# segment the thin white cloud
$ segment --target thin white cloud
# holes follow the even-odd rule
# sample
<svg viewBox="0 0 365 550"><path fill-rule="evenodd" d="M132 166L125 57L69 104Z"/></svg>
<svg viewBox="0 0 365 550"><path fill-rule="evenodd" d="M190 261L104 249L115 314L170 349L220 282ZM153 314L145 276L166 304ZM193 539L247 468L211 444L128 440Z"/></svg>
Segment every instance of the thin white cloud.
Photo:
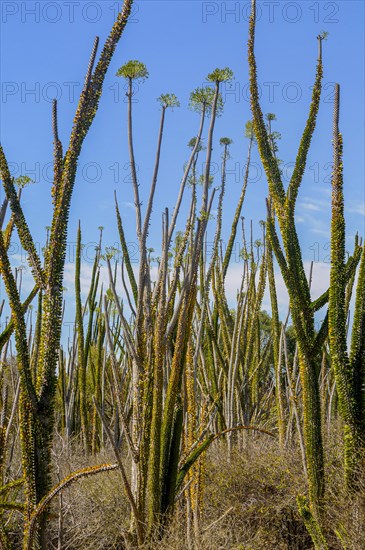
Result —
<svg viewBox="0 0 365 550"><path fill-rule="evenodd" d="M325 218L327 216L319 215L314 213L314 208L312 214L308 210L295 217L298 223L306 223L306 231L322 236L328 239L330 238L330 220Z"/></svg>
<svg viewBox="0 0 365 550"><path fill-rule="evenodd" d="M349 213L356 214L360 215L365 216L365 202L360 202L356 203L354 202L350 202L349 206L345 206L345 210Z"/></svg>
<svg viewBox="0 0 365 550"><path fill-rule="evenodd" d="M301 208L307 210L320 211L326 209L330 207L330 200L317 197L316 198L307 196L303 196L298 199L298 208L300 209Z"/></svg>
<svg viewBox="0 0 365 550"><path fill-rule="evenodd" d="M327 238L330 238L330 233L329 229L324 229L319 226L320 224L316 225L318 226L312 226L310 230L314 233Z"/></svg>
<svg viewBox="0 0 365 550"><path fill-rule="evenodd" d="M322 209L319 205L311 202L302 202L298 205L303 209L313 211L321 211Z"/></svg>

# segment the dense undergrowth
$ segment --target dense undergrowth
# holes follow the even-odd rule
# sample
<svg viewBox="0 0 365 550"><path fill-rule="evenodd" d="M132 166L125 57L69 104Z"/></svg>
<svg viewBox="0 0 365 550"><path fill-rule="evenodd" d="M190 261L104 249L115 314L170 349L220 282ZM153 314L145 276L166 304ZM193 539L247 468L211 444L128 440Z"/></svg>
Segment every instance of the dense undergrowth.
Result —
<svg viewBox="0 0 365 550"><path fill-rule="evenodd" d="M262 550L274 548L285 550L311 550L313 545L297 508L296 499L298 493L306 492L306 484L299 449L295 447L281 450L276 442L264 437L251 435L236 442L229 460L226 442L212 445L204 460L201 489L201 518L199 547L203 549L232 550ZM48 527L50 548L69 550L86 550L90 548L97 550L120 550L134 547L125 545L124 531L129 529L129 508L128 501L123 493L123 484L119 473L115 471L78 482L62 493L62 497L55 500L51 508ZM324 506L324 528L330 548L336 550L345 547L352 550L362 550L365 537L365 523L361 520L365 515L365 485L364 472L359 472L360 491L355 497L345 489L342 472L343 450L340 424L336 421L325 438L325 445L327 461L326 475L328 480L327 497ZM82 445L77 439L67 442L57 433L55 440L53 455L54 484L72 472L82 468L85 462ZM170 526L162 539L145 546L146 550L151 548L183 550L194 546L188 535L186 505L184 498L179 498ZM15 512L9 526L9 532L15 548L20 544L21 532L20 515ZM91 462L97 464L113 461L113 453L108 447L96 455ZM335 533L338 528L344 537L342 546Z"/></svg>

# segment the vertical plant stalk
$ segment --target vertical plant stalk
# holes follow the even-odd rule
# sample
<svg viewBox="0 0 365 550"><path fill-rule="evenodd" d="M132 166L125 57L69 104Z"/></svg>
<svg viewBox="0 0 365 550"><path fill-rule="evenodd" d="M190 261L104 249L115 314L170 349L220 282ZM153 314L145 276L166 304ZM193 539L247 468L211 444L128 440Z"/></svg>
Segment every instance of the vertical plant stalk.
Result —
<svg viewBox="0 0 365 550"><path fill-rule="evenodd" d="M166 211L164 216L163 233L163 253L161 261L162 276L160 283L158 307L155 325L153 362L153 398L151 425L151 439L153 443L150 448L148 470L148 481L147 485L148 499L148 528L150 533L159 521L159 515L161 508L161 494L160 471L161 449L161 434L163 403L163 368L165 352L166 352L165 346L164 331L166 324L166 296L167 258L168 250L167 246L168 216Z"/></svg>
<svg viewBox="0 0 365 550"><path fill-rule="evenodd" d="M340 88L336 83L335 92L333 127L333 153L332 198L331 243L331 265L329 295L329 342L331 357L331 363L334 371L340 412L344 422L345 477L348 487L354 489L361 457L365 448L365 423L359 395L361 395L361 377L359 373L364 367L363 341L365 334L364 296L365 292L364 281L364 251L362 257L356 301L356 321L354 325L354 335L352 341L352 350L360 349L359 359L356 353L352 353L350 362L347 350L346 303L345 229L343 187L342 136L339 130Z"/></svg>
<svg viewBox="0 0 365 550"><path fill-rule="evenodd" d="M251 162L251 157L252 147L254 139L253 136L249 140L249 144L248 149L246 165L244 179L240 195L235 212L234 218L232 224L230 236L227 244L227 248L225 254L222 267L223 275L223 280L226 276L229 265L237 232L237 228L238 222L240 217L248 183L249 173Z"/></svg>
<svg viewBox="0 0 365 550"><path fill-rule="evenodd" d="M141 244L142 230L142 225L141 206L139 194L139 185L137 177L137 173L134 149L133 138L132 108L133 88L133 81L132 77L128 77L128 89L127 93L128 103L128 143L130 160L132 181L133 187L135 205L136 217L136 230L138 239Z"/></svg>
<svg viewBox="0 0 365 550"><path fill-rule="evenodd" d="M138 290L131 262L127 244L126 240L122 221L117 200L116 193L115 194L115 204L117 220L118 231L123 255L124 262L126 266L130 284L131 286L135 304L137 305L138 301Z"/></svg>
<svg viewBox="0 0 365 550"><path fill-rule="evenodd" d="M80 405L81 429L85 452L87 455L90 450L90 444L87 407L86 374L87 362L85 356L85 341L84 337L83 316L81 298L80 270L81 264L81 252L82 248L81 239L81 226L79 220L77 235L76 249L75 282L76 308L76 324L77 338L78 360L78 382Z"/></svg>
<svg viewBox="0 0 365 550"><path fill-rule="evenodd" d="M316 358L313 354L313 347L315 340L314 319L309 287L304 268L294 220L294 212L296 199L304 171L307 155L314 130L320 99L322 72L322 60L320 54L317 63L316 77L308 119L301 140L292 177L286 194L285 192L277 160L270 147L270 142L259 102L256 63L254 49L256 14L256 1L252 0L252 8L250 20L248 50L250 73L251 106L253 115L254 128L260 154L268 181L270 194L277 217L284 246L285 257L278 239L272 214L269 208L268 227L268 235L288 289L293 323L298 341L298 354L303 395L303 415L304 435L308 473L308 485L311 508L315 516L319 515L320 506L324 493L324 463L321 427L321 411L316 362Z"/></svg>
<svg viewBox="0 0 365 550"><path fill-rule="evenodd" d="M283 385L281 372L282 368L282 340L286 336L281 334L282 332L280 326L275 279L273 261L273 254L270 241L268 238L267 243L268 275L272 317L273 358L274 356L275 380L275 391L277 414L278 421L279 443L280 447L283 447L285 442L286 426Z"/></svg>

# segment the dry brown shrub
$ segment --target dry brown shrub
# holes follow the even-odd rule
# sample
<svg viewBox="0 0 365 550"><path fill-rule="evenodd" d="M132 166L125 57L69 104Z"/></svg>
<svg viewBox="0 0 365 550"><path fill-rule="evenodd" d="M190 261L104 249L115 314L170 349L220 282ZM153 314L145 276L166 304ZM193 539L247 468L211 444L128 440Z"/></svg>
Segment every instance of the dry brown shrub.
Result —
<svg viewBox="0 0 365 550"><path fill-rule="evenodd" d="M203 488L203 508L201 512L201 544L198 550L311 550L313 546L297 511L296 498L299 493L305 493L306 489L300 453L297 448L280 450L276 440L263 436L250 435L242 445L237 444L229 461L226 445L224 441L217 442L208 453L204 469ZM76 482L62 493L62 502L57 497L51 505L49 527L53 548L60 550L132 550L135 545L125 542L124 531L129 529L130 515L128 502L125 496L119 472L113 471ZM365 537L365 472L359 472L359 493L355 496L349 494L344 488L342 459L343 453L340 426L334 425L326 436L326 472L327 486L324 507L324 525L330 550L363 550ZM80 442L76 440L67 443L62 437L56 436L54 446L54 483L76 470L91 465L114 461L113 452L108 448L94 457L85 457ZM185 501L182 497L177 504L173 519L162 540L157 540L142 550L188 550ZM17 548L16 523L20 521L20 514L13 514L13 547ZM62 503L62 536L60 539L60 513ZM15 455L14 470L20 468L15 463L19 458ZM127 472L130 465L126 457Z"/></svg>

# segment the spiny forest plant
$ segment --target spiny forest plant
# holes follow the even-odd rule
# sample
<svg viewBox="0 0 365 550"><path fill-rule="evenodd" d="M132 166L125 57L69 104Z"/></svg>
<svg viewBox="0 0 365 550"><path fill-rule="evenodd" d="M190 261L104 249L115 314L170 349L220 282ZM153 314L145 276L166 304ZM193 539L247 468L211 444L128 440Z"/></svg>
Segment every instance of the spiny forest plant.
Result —
<svg viewBox="0 0 365 550"><path fill-rule="evenodd" d="M83 143L97 111L105 75L116 47L130 15L132 0L126 0L106 42L94 70L99 38L96 38L92 51L83 89L78 104L68 147L65 153L58 135L57 120L57 105L55 100L53 113L54 153L53 214L50 233L43 266L37 252L10 174L4 151L0 148L0 169L5 193L22 246L28 255L30 267L42 299L39 313L40 325L40 338L37 348L37 362L34 366L26 335L25 313L11 268L4 236L0 231L0 270L7 292L14 325L18 367L20 375L20 423L23 473L25 484L24 525L23 548L29 547L29 527L32 515L37 505L50 489L51 448L54 424L54 412L57 377L56 372L61 331L63 272L66 254L66 243L70 204L76 175L77 163ZM43 514L34 537L34 543L30 547L48 548L45 531L45 515ZM36 378L32 375L35 367Z"/></svg>
<svg viewBox="0 0 365 550"><path fill-rule="evenodd" d="M314 308L311 301L309 286L305 272L295 226L294 213L296 201L315 124L319 105L322 75L322 58L320 53L318 60L316 76L309 117L304 131L290 184L285 192L275 154L271 146L268 133L259 102L254 44L256 16L256 2L253 0L250 22L250 35L248 48L250 72L251 103L255 133L261 157L268 181L272 206L269 205L268 222L268 234L272 248L278 261L289 293L291 313L297 337L304 406L304 430L310 499L314 513L317 514L324 491L324 477L323 446L321 432L321 420L318 383L316 373L316 358L327 332L323 328L316 334L314 328ZM281 247L274 224L273 211L276 214L283 242L285 255Z"/></svg>
<svg viewBox="0 0 365 550"><path fill-rule="evenodd" d="M113 297L122 325L132 366L132 430L127 437L134 457L132 471L132 487L135 509L132 525L137 529L137 539L153 536L162 528L173 508L175 498L187 472L212 440L210 436L188 453L183 462L179 464L183 426L182 389L186 357L194 313L197 293L197 276L209 214L214 194L209 198L211 156L215 119L221 109L220 83L233 77L229 69L217 69L207 77L215 84L214 90L207 88L195 90L191 95L191 106L201 114L200 125L196 139L192 143L192 151L184 172L172 219L166 209L162 221L162 254L155 283L151 284L150 265L147 244L148 230L158 174L166 108L180 105L174 94L161 95L159 99L162 109L155 164L149 197L143 223L136 171L132 169L132 181L135 199L136 225L140 251L139 272L137 282L132 271L127 268L135 303L133 307L135 321L130 329L124 316L115 287L110 263L107 259ZM184 235L177 249L176 268L168 285L168 256L177 217L190 171L196 164L204 124L207 114L210 118L207 142L205 170L202 176L202 200L200 212L196 212L196 180L193 184L192 201ZM131 164L135 165L132 124L132 100L128 94L128 139ZM123 260L126 266L130 265L121 218L117 207L117 216L123 254ZM130 68L132 62L128 62L116 73L129 79L130 91L132 78ZM183 255L188 250L187 260L182 263ZM134 61L132 66L141 66L140 62ZM184 272L181 280L180 273L183 265ZM226 158L229 143L225 144Z"/></svg>
<svg viewBox="0 0 365 550"><path fill-rule="evenodd" d="M166 108L179 105L174 94L161 95L159 99L162 108L155 163L148 202L143 219L136 171L132 171L132 184L135 198L136 224L140 250L140 262L137 276L131 267L123 224L117 202L116 211L123 259L121 265L126 267L131 292L124 286L132 315L131 323L127 321L116 287L116 270L112 269L111 256L106 255L111 294L125 344L118 354L114 350L113 336L116 332L107 303L104 304L106 333L114 382L120 387L119 365L125 365L129 376L126 396L131 405L128 412L116 394L117 410L132 459L131 483L123 481L131 504L132 517L129 531L135 545L161 536L173 512L178 493L187 495L195 518L194 538L199 539L197 496L200 491L201 456L218 434L206 429L216 409L221 411L217 431L230 434L238 429L236 424L227 424L223 408L224 398L218 394L224 391L226 380L219 375L221 363L203 366L204 374L200 374L201 355L209 341L209 335L213 328L210 319L209 290L213 278L224 279L218 266L222 221L222 211L226 180L226 165L232 140L222 137L222 176L218 202L217 224L211 261L206 267L204 240L216 190L211 187L212 180L210 172L215 121L222 110L220 83L233 76L229 69L216 69L208 77L216 86L193 90L190 99L190 107L201 115L197 136L189 142L191 154L185 167L172 218L167 209L162 216L162 253L154 280L151 276L151 260L147 243L148 231L159 169ZM253 341L257 345L257 319L263 294L266 269L264 261L260 270L260 283L257 297L252 277L250 297L255 303L255 317L249 321L250 301L246 300L245 319L251 327ZM189 181L191 192L191 202L185 229L176 240L171 267L169 261L173 235L180 206ZM253 135L250 135L248 164L223 264L224 274L228 267L247 184ZM208 115L210 119L207 138L206 158L202 175L196 173L198 156L204 151L201 143L204 124ZM128 99L128 140L131 165L135 161L131 95ZM193 495L182 490L187 475L198 491ZM259 350L255 348L255 363L247 356L245 370L254 369L253 365L260 364ZM201 394L210 396L201 413L192 404L202 398ZM240 396L236 374L231 402L235 405ZM116 73L130 79L131 61ZM197 207L197 184L202 183L200 210ZM244 429L243 403L237 415ZM199 392L192 380L198 378L203 387ZM220 336L216 334L215 352L220 349ZM186 417L184 400L192 414ZM253 375L258 380L261 373L260 369ZM100 406L96 402L105 426ZM235 347L227 353L234 355ZM225 292L220 285L220 295Z"/></svg>
<svg viewBox="0 0 365 550"><path fill-rule="evenodd" d="M345 479L349 487L354 490L361 464L364 460L365 442L365 414L364 401L365 355L364 330L365 324L365 250L362 246L362 250L356 295L350 352L347 348L347 289L345 241L345 226L343 188L342 136L339 130L340 100L340 88L337 83L335 90L333 128L333 156L332 198L331 249L331 266L329 296L329 346L331 357L331 361L337 385L337 391L340 413L344 422Z"/></svg>
<svg viewBox="0 0 365 550"><path fill-rule="evenodd" d="M332 318L332 348L337 354L346 341L343 301L333 311L334 297L319 331L315 330L314 313L328 302L329 297L336 293L342 298L347 285L352 279L362 250L356 242L353 256L349 258L346 265L341 251L344 246L344 240L337 242L341 244L339 258L337 247L332 248L332 284L335 278L338 282L318 299L312 302L310 292L310 283L306 276L295 223L295 209L298 193L303 176L312 136L315 128L320 99L323 68L322 63L322 41L326 37L322 34L318 36L318 55L316 75L308 118L301 140L292 176L287 190L284 189L282 178L268 128L265 124L259 101L256 63L254 49L256 18L256 1L252 0L252 7L249 30L248 55L249 60L251 104L255 134L269 186L268 217L267 231L270 244L275 254L289 294L291 314L297 341L299 366L303 396L303 430L308 483L309 507L303 497L298 498L298 505L316 548L327 548L321 529L321 511L325 488L323 443L319 383L318 358L328 334L329 318ZM341 219L339 168L334 176L334 201L340 201L334 207L334 218L332 224L334 232L332 239L343 239ZM353 402L351 394L347 393L345 400L348 406ZM276 215L282 241L282 246L276 229L275 217ZM344 372L345 367L342 362L342 368L337 367L337 372ZM334 164L340 168L340 156ZM336 390L340 392L345 390L344 385ZM337 341L334 332L341 335Z"/></svg>

